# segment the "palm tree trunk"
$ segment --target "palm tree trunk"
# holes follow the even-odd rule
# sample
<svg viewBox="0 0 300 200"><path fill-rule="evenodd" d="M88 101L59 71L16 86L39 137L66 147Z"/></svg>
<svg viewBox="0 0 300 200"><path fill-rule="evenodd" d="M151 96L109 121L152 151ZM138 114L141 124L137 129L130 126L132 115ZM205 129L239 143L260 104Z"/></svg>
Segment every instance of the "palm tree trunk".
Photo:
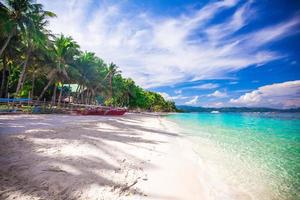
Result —
<svg viewBox="0 0 300 200"><path fill-rule="evenodd" d="M56 94L57 88L57 84L55 83L53 94L52 99L52 104L54 104L55 106L56 100Z"/></svg>
<svg viewBox="0 0 300 200"><path fill-rule="evenodd" d="M39 102L44 95L47 90L52 83L54 79L54 75L48 82L47 84L44 88L42 92L38 98L38 100Z"/></svg>
<svg viewBox="0 0 300 200"><path fill-rule="evenodd" d="M92 90L90 90L88 101L88 104L91 105L92 103Z"/></svg>
<svg viewBox="0 0 300 200"><path fill-rule="evenodd" d="M87 94L86 101L88 105L89 103L90 95L91 93L89 89Z"/></svg>
<svg viewBox="0 0 300 200"><path fill-rule="evenodd" d="M0 97L3 97L4 89L5 82L6 76L6 70L7 66L6 65L6 60L4 55L3 57L3 66L2 79L0 93Z"/></svg>
<svg viewBox="0 0 300 200"><path fill-rule="evenodd" d="M92 91L90 91L89 95L88 104L91 104L92 96Z"/></svg>
<svg viewBox="0 0 300 200"><path fill-rule="evenodd" d="M20 91L22 90L26 80L27 73L25 73L23 77L23 80L21 84Z"/></svg>
<svg viewBox="0 0 300 200"><path fill-rule="evenodd" d="M33 100L34 94L35 80L35 72L33 72L32 79L32 84L31 95L32 95L31 97Z"/></svg>
<svg viewBox="0 0 300 200"><path fill-rule="evenodd" d="M127 94L127 106L129 107L130 98L129 91Z"/></svg>
<svg viewBox="0 0 300 200"><path fill-rule="evenodd" d="M8 70L8 74L6 83L5 94L5 98L8 97L9 82L9 78L11 73L11 69L9 65Z"/></svg>
<svg viewBox="0 0 300 200"><path fill-rule="evenodd" d="M90 104L96 105L95 104L95 93L94 89L91 89L91 97Z"/></svg>
<svg viewBox="0 0 300 200"><path fill-rule="evenodd" d="M90 105L91 103L92 95L92 91L89 92L88 104Z"/></svg>
<svg viewBox="0 0 300 200"><path fill-rule="evenodd" d="M88 104L89 93L88 89L87 91L85 100L85 104Z"/></svg>
<svg viewBox="0 0 300 200"><path fill-rule="evenodd" d="M62 84L61 89L59 95L58 102L58 106L60 106L61 102L62 95L63 89L63 84L61 83Z"/></svg>
<svg viewBox="0 0 300 200"><path fill-rule="evenodd" d="M84 90L81 94L81 103L84 104L84 95L85 91Z"/></svg>
<svg viewBox="0 0 300 200"><path fill-rule="evenodd" d="M112 76L110 74L110 81L109 79L110 85L110 92L109 97L112 98Z"/></svg>
<svg viewBox="0 0 300 200"><path fill-rule="evenodd" d="M70 103L71 99L71 94L72 90L71 92L71 86L69 82L69 89L68 100L69 106L71 102Z"/></svg>
<svg viewBox="0 0 300 200"><path fill-rule="evenodd" d="M13 29L10 33L8 37L5 42L0 51L0 57L1 57L4 51L8 45L10 41L13 36L15 31L14 30L16 29Z"/></svg>
<svg viewBox="0 0 300 200"><path fill-rule="evenodd" d="M90 97L90 104L94 105L93 97L94 99L93 94L93 92Z"/></svg>
<svg viewBox="0 0 300 200"><path fill-rule="evenodd" d="M24 83L24 79L23 81L26 71L27 67L30 54L30 49L28 49L26 59L24 63L24 65L18 81L18 83L16 91L16 95L18 96L20 90Z"/></svg>
<svg viewBox="0 0 300 200"><path fill-rule="evenodd" d="M89 101L91 92L89 90L86 98L87 104L89 104Z"/></svg>
<svg viewBox="0 0 300 200"><path fill-rule="evenodd" d="M81 87L82 86L78 84L76 91L76 103L80 102L79 101L80 93Z"/></svg>

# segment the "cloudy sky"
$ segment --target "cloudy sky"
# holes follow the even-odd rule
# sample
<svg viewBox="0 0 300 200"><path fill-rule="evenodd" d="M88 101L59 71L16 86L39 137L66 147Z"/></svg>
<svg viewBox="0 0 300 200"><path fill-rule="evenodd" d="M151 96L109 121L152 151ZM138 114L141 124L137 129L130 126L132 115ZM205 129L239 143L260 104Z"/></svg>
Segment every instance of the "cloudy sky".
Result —
<svg viewBox="0 0 300 200"><path fill-rule="evenodd" d="M50 27L54 33L62 33L72 36L80 45L83 50L93 51L107 62L113 62L118 65L126 77L132 77L138 85L153 91L160 92L165 98L172 99L179 105L206 106L263 106L281 108L300 107L300 0L256 0L251 1L227 0L222 1L208 0L113 0L38 0L49 10L54 11L58 17L51 20Z"/></svg>

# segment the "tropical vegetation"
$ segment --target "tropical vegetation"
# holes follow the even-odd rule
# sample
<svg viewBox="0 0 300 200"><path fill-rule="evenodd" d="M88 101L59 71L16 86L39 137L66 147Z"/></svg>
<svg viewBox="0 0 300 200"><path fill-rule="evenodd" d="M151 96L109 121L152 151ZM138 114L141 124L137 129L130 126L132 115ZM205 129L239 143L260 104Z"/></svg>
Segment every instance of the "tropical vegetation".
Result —
<svg viewBox="0 0 300 200"><path fill-rule="evenodd" d="M0 98L6 98L29 97L36 100L56 102L58 106L67 99L71 102L78 104L99 104L111 106L127 107L133 109L138 109L153 111L174 111L176 108L174 102L165 100L160 94L145 90L137 85L132 79L123 77L119 68L116 64L112 63L107 64L92 52L81 51L79 44L72 37L61 34L57 35L53 34L48 28L49 19L56 16L54 13L44 10L43 5L31 0L0 0L0 70L1 74L0 79Z"/></svg>

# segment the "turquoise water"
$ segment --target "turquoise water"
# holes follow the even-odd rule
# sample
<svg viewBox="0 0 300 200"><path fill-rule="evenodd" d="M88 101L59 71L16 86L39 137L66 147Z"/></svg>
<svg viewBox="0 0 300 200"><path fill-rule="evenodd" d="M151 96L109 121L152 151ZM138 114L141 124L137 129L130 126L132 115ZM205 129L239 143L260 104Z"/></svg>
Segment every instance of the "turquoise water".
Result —
<svg viewBox="0 0 300 200"><path fill-rule="evenodd" d="M217 199L300 199L300 114L276 113L223 113L219 114L203 113L186 113L182 114L172 114L167 117L181 127L181 133L185 134L192 142L194 150L202 161L202 165L206 167L207 174L209 180L210 192Z"/></svg>

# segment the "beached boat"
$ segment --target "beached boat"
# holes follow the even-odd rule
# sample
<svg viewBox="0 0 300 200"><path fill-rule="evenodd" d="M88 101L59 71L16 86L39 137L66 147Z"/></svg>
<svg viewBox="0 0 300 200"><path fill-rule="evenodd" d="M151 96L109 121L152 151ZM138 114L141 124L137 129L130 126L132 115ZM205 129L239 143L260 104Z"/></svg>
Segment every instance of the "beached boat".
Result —
<svg viewBox="0 0 300 200"><path fill-rule="evenodd" d="M81 110L76 110L76 113L82 115L104 115L117 116L124 115L126 113L127 109L121 108L111 108L101 107L98 107L94 108L88 108Z"/></svg>

